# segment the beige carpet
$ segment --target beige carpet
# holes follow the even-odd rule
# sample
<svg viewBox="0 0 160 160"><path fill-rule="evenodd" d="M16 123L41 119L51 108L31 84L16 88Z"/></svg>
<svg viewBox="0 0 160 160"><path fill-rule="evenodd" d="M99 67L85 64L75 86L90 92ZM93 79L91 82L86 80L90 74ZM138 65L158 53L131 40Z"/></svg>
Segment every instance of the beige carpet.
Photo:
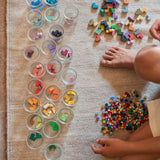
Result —
<svg viewBox="0 0 160 160"><path fill-rule="evenodd" d="M8 160L40 160L44 159L44 148L51 142L62 144L63 152L61 160L103 160L102 156L93 154L90 145L95 142L96 138L104 137L100 132L100 124L95 123L94 115L96 111L99 111L101 106L108 100L110 96L120 94L133 88L137 89L142 92L142 94L147 95L148 99L152 99L158 96L159 89L159 85L146 82L139 78L132 70L104 68L99 65L102 55L109 46L117 46L126 47L126 43L119 42L121 37L101 34L102 39L100 43L95 43L94 38L93 29L88 26L88 21L92 18L97 19L98 11L93 11L91 8L91 0L86 0L82 1L78 0L72 0L59 1L59 8L61 12L61 19L60 23L64 23L62 18L64 7L68 4L74 4L79 8L80 12L77 24L70 26L64 24L65 34L63 41L58 46L65 44L71 45L74 51L74 56L70 66L74 68L78 73L78 79L74 89L79 93L79 100L77 105L73 108L75 115L73 122L68 126L63 126L62 132L58 138L50 139L45 138L44 142L40 149L34 150L29 149L26 144L26 139L28 132L25 121L28 115L23 108L23 104L24 100L28 94L27 87L28 82L31 78L28 73L30 63L24 59L23 54L24 48L33 43L28 40L26 35L31 26L26 22L26 15L29 10L26 5L25 1L14 0L7 0L7 64L7 103L8 123L7 121L8 135L7 141L8 149ZM151 22L146 23L145 18L142 23L138 23L133 26L139 28L144 36L143 40L136 40L136 43L129 48L138 50L148 44L151 44L147 37L149 28L156 18L159 18L160 12L159 8L160 4L160 0L153 0L150 2L147 0L132 0L129 5L129 13L125 15L121 13L123 7L120 5L116 12L120 18L118 19L126 20L128 15L133 17L137 8L142 7L148 8L149 12L153 17ZM50 84L59 84L64 92L67 88L62 83L60 79L53 79L47 74L43 79L47 86ZM49 56L45 56L41 53L40 61L46 64L50 58ZM128 134L123 131L115 134L118 137L125 139ZM45 24L43 28L45 32L45 39L49 38L47 32L49 25ZM61 102L57 104L58 109L64 106ZM46 101L43 94L41 98L42 102ZM153 43L159 44L155 39ZM36 44L40 46L40 42ZM101 19L99 15L98 20Z"/></svg>

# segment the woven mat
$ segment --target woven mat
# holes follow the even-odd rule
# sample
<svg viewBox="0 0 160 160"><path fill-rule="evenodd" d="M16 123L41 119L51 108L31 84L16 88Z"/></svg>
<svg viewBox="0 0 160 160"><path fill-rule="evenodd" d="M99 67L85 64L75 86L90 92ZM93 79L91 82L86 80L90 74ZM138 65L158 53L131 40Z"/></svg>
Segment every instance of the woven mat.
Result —
<svg viewBox="0 0 160 160"><path fill-rule="evenodd" d="M59 46L65 44L71 45L75 53L69 67L73 67L78 72L78 78L74 88L79 93L79 100L77 105L73 108L75 116L73 122L68 126L62 126L62 133L56 139L49 139L45 138L43 145L39 149L33 150L29 149L26 143L26 138L29 132L26 126L26 118L29 114L24 110L23 105L24 99L28 96L27 85L31 78L28 73L30 63L23 58L24 47L34 44L27 39L27 33L31 26L26 21L26 15L29 10L26 5L25 1L14 0L7 0L7 108L8 117L7 129L8 160L40 160L44 159L44 149L51 141L60 144L63 149L62 160L103 160L102 156L93 154L90 145L95 142L96 139L104 136L100 133L101 123L95 123L94 113L100 110L101 105L108 101L110 96L118 95L133 88L137 89L140 91L150 99L156 98L159 89L159 85L143 81L142 79L137 76L134 71L126 69L118 69L106 68L99 66L102 55L109 46L119 46L129 48L125 43L119 41L121 37L101 34L102 39L100 43L94 43L94 29L88 27L88 21L92 18L100 20L99 12L98 10L94 11L91 8L91 0L86 0L82 1L78 0L72 0L59 1L59 7L61 14L60 23L65 27L65 35L63 41L57 45ZM148 44L158 44L157 40L148 41L148 30L156 18L159 18L160 11L158 7L160 4L159 0L153 0L151 4L146 0L132 0L129 5L129 14L121 14L123 7L120 5L116 12L120 18L118 19L126 20L128 15L133 17L137 7L147 7L153 18L149 23L144 19L142 23L136 23L133 27L139 28L144 36L143 40L136 40L136 43L130 47L132 49L138 50ZM76 24L69 26L63 23L63 12L66 5L72 3L78 7L80 11L80 15ZM58 78L54 79L47 75L42 79L46 85L57 84L61 87L64 92L67 88ZM39 61L47 64L51 56L45 56L41 53ZM115 136L124 139L128 136L127 132L122 131L115 133ZM48 32L49 25L45 24L43 27L45 34L45 39L48 39ZM58 109L64 106L61 102L57 104ZM44 95L42 95L41 99L44 103L46 100ZM40 41L36 45L40 46ZM102 4L99 0L97 3Z"/></svg>

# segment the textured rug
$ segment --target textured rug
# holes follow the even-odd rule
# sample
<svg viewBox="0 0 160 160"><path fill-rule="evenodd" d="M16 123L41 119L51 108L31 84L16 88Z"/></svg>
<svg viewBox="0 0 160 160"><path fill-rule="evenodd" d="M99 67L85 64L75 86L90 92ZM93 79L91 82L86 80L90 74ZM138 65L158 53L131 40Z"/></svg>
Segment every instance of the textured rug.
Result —
<svg viewBox="0 0 160 160"><path fill-rule="evenodd" d="M138 40L130 47L125 43L121 42L119 36L114 36L102 34L101 38L102 38L101 42L97 43L94 42L95 36L93 27L88 27L88 23L91 18L99 21L102 19L99 15L99 10L92 10L91 7L92 0L86 0L82 1L78 0L72 0L59 1L59 7L61 15L60 22L65 27L65 35L63 40L58 45L58 47L65 43L73 47L74 53L72 61L70 64L78 73L78 78L74 88L80 96L77 104L73 109L75 116L73 122L68 126L62 126L62 132L57 138L51 139L45 138L43 144L39 149L31 150L26 143L26 139L29 131L26 126L26 118L28 114L23 107L24 100L29 94L27 90L28 81L32 79L28 74L30 63L23 57L24 48L34 43L28 40L27 33L31 26L26 21L26 15L29 10L25 1L14 0L7 0L7 116L8 120L7 125L7 148L8 160L40 160L44 159L44 149L51 141L60 144L63 149L61 160L101 160L106 159L99 155L95 155L92 151L90 145L95 142L96 138L107 137L102 135L100 131L101 124L95 122L95 112L100 111L101 105L108 101L110 96L118 95L133 88L139 90L142 94L147 96L149 100L159 97L159 85L144 81L136 75L134 71L126 69L115 69L102 67L99 65L102 55L109 46L119 46L138 50L148 44L159 44L159 42L155 40L152 41L148 40L148 31L155 19L159 17L160 12L159 8L160 4L159 0L152 0L152 4L145 0L132 0L129 5L129 14L123 14L121 13L124 6L120 5L116 10L119 20L125 21L128 16L134 16L135 11L139 8L146 7L152 16L152 20L148 22L144 19L141 23L135 23L133 27L139 28L144 36L143 40ZM63 13L65 6L71 4L78 6L80 12L77 23L71 26L64 24ZM45 75L42 80L45 82L46 86L53 84L58 84L64 92L67 88L62 82L60 78L53 79L49 75ZM125 131L124 131L114 133L114 137L118 137L123 139L127 138L129 134ZM46 56L41 53L41 57L37 60L46 64L49 60L51 56ZM45 39L49 39L48 34L49 25L45 24L43 27L45 34ZM56 104L58 109L64 106L62 102ZM46 100L44 95L42 95L41 99L44 103ZM100 5L102 1L94 0ZM42 41L37 43L36 44L40 47ZM123 31L127 31L126 26ZM65 69L68 66L64 66Z"/></svg>

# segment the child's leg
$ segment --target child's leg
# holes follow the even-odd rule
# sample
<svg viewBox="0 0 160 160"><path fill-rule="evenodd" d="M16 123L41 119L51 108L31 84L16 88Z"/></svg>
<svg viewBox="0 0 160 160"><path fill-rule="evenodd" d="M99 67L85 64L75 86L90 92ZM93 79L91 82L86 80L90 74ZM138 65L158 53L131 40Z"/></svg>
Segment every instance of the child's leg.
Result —
<svg viewBox="0 0 160 160"><path fill-rule="evenodd" d="M134 68L134 62L137 52L133 50L124 49L124 48L115 47L111 47L103 56L104 60L101 61L101 63L103 66L110 67L121 67L130 68Z"/></svg>
<svg viewBox="0 0 160 160"><path fill-rule="evenodd" d="M155 45L150 45L152 46L147 46L143 48L137 53L136 51L130 50L125 49L117 47L111 47L103 56L104 60L100 61L103 66L110 67L118 67L133 68L140 76L146 80L158 83L160 83L160 47L158 47Z"/></svg>
<svg viewBox="0 0 160 160"><path fill-rule="evenodd" d="M160 83L160 47L158 47L154 45L155 46L148 46L140 50L137 54L135 58L134 68L137 74L141 76L144 79L148 81L151 81L156 83Z"/></svg>
<svg viewBox="0 0 160 160"><path fill-rule="evenodd" d="M149 138L153 137L152 134L149 124L149 122L145 122L145 124L144 124L133 133L131 135L129 139L127 140L130 141L138 141ZM155 154L151 155L150 154L146 155L129 155L121 158L120 160L155 160L160 157L160 155L153 155Z"/></svg>

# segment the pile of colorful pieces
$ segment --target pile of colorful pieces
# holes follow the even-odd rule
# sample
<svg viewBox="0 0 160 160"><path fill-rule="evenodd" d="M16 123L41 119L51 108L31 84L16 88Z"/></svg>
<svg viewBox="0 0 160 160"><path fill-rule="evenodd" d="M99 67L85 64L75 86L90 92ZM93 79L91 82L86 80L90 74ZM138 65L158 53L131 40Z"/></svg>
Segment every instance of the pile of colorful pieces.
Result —
<svg viewBox="0 0 160 160"><path fill-rule="evenodd" d="M30 124L32 125L32 128L39 129L40 128L42 124L42 120L40 116L34 115L33 115L30 120Z"/></svg>
<svg viewBox="0 0 160 160"><path fill-rule="evenodd" d="M70 105L73 105L75 103L74 98L75 95L76 97L76 93L73 91L69 91L64 95L65 101L66 103Z"/></svg>
<svg viewBox="0 0 160 160"><path fill-rule="evenodd" d="M95 21L92 19L90 19L88 25L91 26L96 27L95 33L96 35L95 41L98 42L101 40L100 34L104 31L104 32L108 34L111 33L113 37L116 33L121 36L121 41L125 42L128 41L128 42L126 43L130 45L134 43L134 38L141 39L143 38L143 36L139 29L139 28L134 29L133 24L136 21L143 21L145 15L148 22L149 21L150 21L152 17L148 12L147 14L147 10L146 8L140 9L139 7L135 13L136 16L137 14L137 18L135 19L129 16L126 22L121 21L117 21L116 24L112 24L114 21L118 19L118 15L116 15L115 10L116 12L117 5L121 3L119 0L104 0L100 10L100 14L103 18L105 15L105 14L109 16L107 19L108 20L103 20L99 22ZM120 29L118 28L120 27L124 26L122 25L128 26L128 32L125 33ZM92 2L92 8L94 9L98 9L99 6L94 2L93 4ZM128 13L128 7L126 6L125 9L122 10L123 13ZM124 0L124 5L127 5L129 4L129 0ZM153 37L149 35L149 39ZM129 32L130 30L132 33ZM134 36L133 34L134 32Z"/></svg>
<svg viewBox="0 0 160 160"><path fill-rule="evenodd" d="M35 139L42 139L42 136L38 133L32 133L29 138L30 140L35 141L37 140Z"/></svg>
<svg viewBox="0 0 160 160"><path fill-rule="evenodd" d="M52 117L56 112L56 110L53 104L49 102L47 103L43 106L43 110L42 111L44 115L48 117Z"/></svg>
<svg viewBox="0 0 160 160"><path fill-rule="evenodd" d="M62 32L61 32L58 30L54 31L52 31L52 35L56 37L58 37L62 36Z"/></svg>
<svg viewBox="0 0 160 160"><path fill-rule="evenodd" d="M53 95L53 100L57 100L59 97L60 92L59 94L60 90L59 88L55 89L54 87L50 87L48 91L48 95Z"/></svg>
<svg viewBox="0 0 160 160"><path fill-rule="evenodd" d="M48 46L48 50L49 49L51 53L55 52L56 49L53 45L49 44Z"/></svg>
<svg viewBox="0 0 160 160"><path fill-rule="evenodd" d="M48 70L52 73L56 73L55 69L53 64L51 64L48 66Z"/></svg>
<svg viewBox="0 0 160 160"><path fill-rule="evenodd" d="M41 91L43 88L43 86L41 82L40 81L36 81L38 82L35 84L36 89L34 93L37 94L40 92L41 92Z"/></svg>
<svg viewBox="0 0 160 160"><path fill-rule="evenodd" d="M56 4L57 2L57 0L48 0L46 1L50 4Z"/></svg>
<svg viewBox="0 0 160 160"><path fill-rule="evenodd" d="M31 98L33 99L29 98L27 101L29 104L30 105L29 110L31 111L35 111L39 105L39 103L37 99L35 98Z"/></svg>
<svg viewBox="0 0 160 160"><path fill-rule="evenodd" d="M69 50L65 49L67 50L62 50L61 53L61 55L66 56L69 58L71 57L72 53L69 53Z"/></svg>
<svg viewBox="0 0 160 160"><path fill-rule="evenodd" d="M145 97L142 99L137 91L133 89L131 92L126 92L122 95L121 96L117 96L111 97L109 103L107 103L103 106L101 107L102 111L102 126L101 130L103 134L108 134L113 135L113 132L116 130L121 129L125 129L130 131L131 132L135 131L141 124L148 120L148 111L147 107L145 103L146 97ZM96 112L96 120L98 121L100 120L99 113L100 112Z"/></svg>
<svg viewBox="0 0 160 160"><path fill-rule="evenodd" d="M38 66L37 64L35 70L34 68L32 72L34 76L38 76L42 75L43 68L42 64L38 64Z"/></svg>
<svg viewBox="0 0 160 160"><path fill-rule="evenodd" d="M52 128L53 126L53 131L59 131L59 125L58 127L57 123L53 122L50 122L49 124Z"/></svg>

